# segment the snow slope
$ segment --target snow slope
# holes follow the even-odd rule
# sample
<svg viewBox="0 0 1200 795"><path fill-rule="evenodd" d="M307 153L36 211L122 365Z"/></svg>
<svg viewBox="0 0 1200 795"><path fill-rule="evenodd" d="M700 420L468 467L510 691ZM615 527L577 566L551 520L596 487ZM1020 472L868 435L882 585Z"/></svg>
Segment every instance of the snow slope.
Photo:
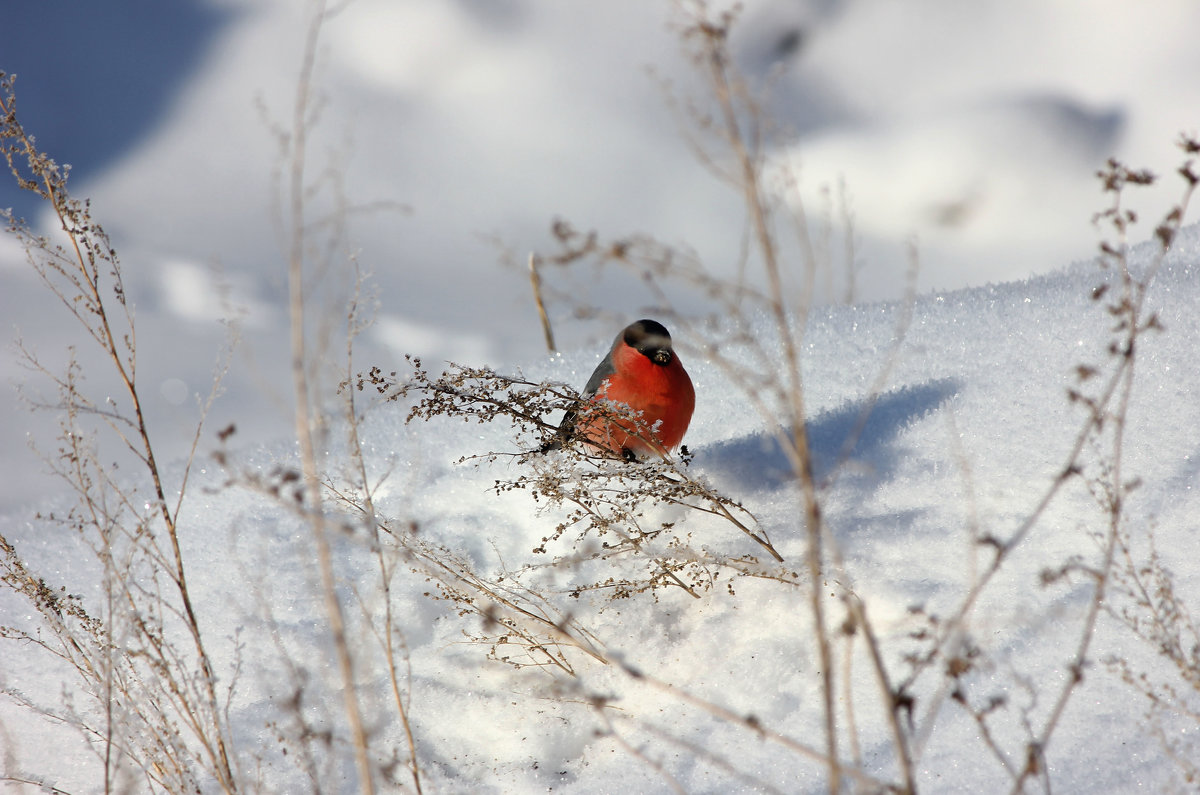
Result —
<svg viewBox="0 0 1200 795"><path fill-rule="evenodd" d="M817 476L825 477L868 401L874 405L847 466L821 493L825 518L846 559L847 574L868 606L894 678L902 677L918 621L910 607L948 616L987 559L978 535L1010 536L1060 473L1084 412L1065 396L1077 364L1104 365L1110 319L1091 291L1111 275L1083 262L1051 276L920 297L899 353L891 360L900 304L884 302L818 310L804 332L805 371ZM523 575L593 632L609 657L644 673L645 679L574 653L575 677L487 660L489 644L468 641L483 623L427 596L430 582L401 568L392 582L395 614L412 670L406 683L427 792L515 792L821 792L824 768L680 697L695 696L816 748L822 729L814 634L805 590L770 580L736 579L733 596L718 587L693 600L677 588L610 603L570 597L572 568ZM318 594L309 532L272 501L221 483L226 476L209 462L192 488L185 547L205 628L215 640L224 682L241 661L230 713L243 763L269 791L296 791L305 781L275 740L274 722L286 724L288 700L302 681L306 714L318 725L339 726L338 686ZM1068 563L1096 564L1106 517L1077 478L1058 495L985 593L969 626L981 657L964 682L973 704L1001 695L1008 701L988 719L994 741L1019 769L1028 726L1040 729L1074 648L1092 586L1082 574L1045 586L1041 573ZM529 552L555 521L522 491L494 495L492 482L515 475L513 463L454 464L458 457L513 445L505 428L438 420L406 427L400 407L385 402L369 408L363 429L369 472L381 480L376 509L391 522L417 522L421 538L445 545L486 573L512 572L545 558ZM1194 366L1200 230L1192 226L1176 244L1147 299L1167 331L1142 338L1124 469L1143 483L1130 497L1129 527L1140 555L1150 530L1181 595L1195 603L1200 585L1189 549L1195 532L1200 379ZM1142 719L1148 704L1105 663L1120 657L1153 680L1178 683L1170 666L1110 615L1102 613L1084 677L1045 753L1054 792L1160 791L1181 780L1153 726L1195 751L1196 723L1181 715ZM806 544L798 525L799 503L761 419L708 361L686 357L700 396L688 443L696 455L690 469L751 508L789 564L800 571ZM1004 791L1010 781L961 707L937 699L940 676L916 685L920 790L932 792ZM43 774L68 791L92 791L96 759L82 752L50 754L14 727L11 711L6 723L14 770ZM375 642L352 620L362 696L379 749L404 749ZM895 772L874 684L858 652L851 696L860 735L864 770L886 776ZM377 618L376 564L365 539L352 533L338 542L337 564L351 608L356 591ZM679 522L704 548L740 554L756 550L725 523L675 509L658 517ZM18 536L30 555L65 574L88 569L82 553L30 523ZM523 362L526 376L580 383L600 352ZM3 646L5 686L27 689L40 669L31 653ZM265 471L292 458L290 444L238 451L234 468ZM337 740L323 781L348 792L354 773L347 749ZM1131 258L1138 270L1148 266L1155 249L1143 245ZM874 397L871 384L890 360L892 374ZM765 337L771 325L761 316L751 321ZM59 692L52 682L40 684L43 699ZM1127 606L1129 597L1112 594L1113 610ZM596 711L588 702L602 695L608 706ZM336 442L327 461L338 471Z"/></svg>

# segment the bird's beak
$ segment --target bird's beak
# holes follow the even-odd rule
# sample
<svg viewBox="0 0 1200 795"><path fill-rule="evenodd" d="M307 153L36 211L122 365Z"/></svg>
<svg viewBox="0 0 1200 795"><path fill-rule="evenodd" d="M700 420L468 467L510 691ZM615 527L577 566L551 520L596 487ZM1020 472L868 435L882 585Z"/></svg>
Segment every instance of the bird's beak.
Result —
<svg viewBox="0 0 1200 795"><path fill-rule="evenodd" d="M666 350L659 350L654 355L653 360L658 364L665 365L670 363L672 356L671 352Z"/></svg>

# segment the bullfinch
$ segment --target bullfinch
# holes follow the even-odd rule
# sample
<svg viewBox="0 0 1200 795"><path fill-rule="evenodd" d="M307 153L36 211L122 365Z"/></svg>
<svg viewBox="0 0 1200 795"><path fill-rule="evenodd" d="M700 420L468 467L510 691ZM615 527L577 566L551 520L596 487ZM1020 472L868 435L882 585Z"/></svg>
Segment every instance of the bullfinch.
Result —
<svg viewBox="0 0 1200 795"><path fill-rule="evenodd" d="M651 453L662 455L681 444L694 410L695 394L691 380L673 349L670 334L664 326L654 320L643 319L629 325L617 335L608 353L595 369L585 387L583 397L591 402L610 401L641 414L639 420L624 420L589 410L587 406L567 413L559 427L559 439L573 437L585 439L595 446L630 459Z"/></svg>

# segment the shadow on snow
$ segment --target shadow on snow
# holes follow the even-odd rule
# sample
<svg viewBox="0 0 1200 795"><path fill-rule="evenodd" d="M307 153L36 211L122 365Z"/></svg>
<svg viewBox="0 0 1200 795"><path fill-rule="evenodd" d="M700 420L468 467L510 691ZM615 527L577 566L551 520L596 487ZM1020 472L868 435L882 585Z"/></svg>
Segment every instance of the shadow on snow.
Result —
<svg viewBox="0 0 1200 795"><path fill-rule="evenodd" d="M808 421L807 428L815 475L819 483L842 461L869 468L880 480L894 469L900 455L892 444L907 426L935 410L958 392L960 384L952 379L937 379L920 384L904 386L877 396L847 403L837 409L824 412ZM776 489L792 480L791 465L778 440L765 431L708 446L696 451L694 465L724 484L739 490Z"/></svg>

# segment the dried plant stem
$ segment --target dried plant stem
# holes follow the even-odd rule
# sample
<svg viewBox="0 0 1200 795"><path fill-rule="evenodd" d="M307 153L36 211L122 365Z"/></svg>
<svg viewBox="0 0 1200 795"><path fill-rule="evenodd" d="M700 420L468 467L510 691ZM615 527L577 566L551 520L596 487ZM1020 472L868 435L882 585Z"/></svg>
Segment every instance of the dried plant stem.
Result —
<svg viewBox="0 0 1200 795"><path fill-rule="evenodd" d="M538 631L546 633L555 645L560 644L576 648L595 660L605 664L609 662L602 648L586 629L576 627L566 618L557 620L526 607L497 584L480 577L473 571L450 556L441 554L413 539L399 535L381 523L380 528L388 532L410 552L425 565L427 571L439 579L446 578L453 584L485 597L489 603L505 608L518 618L532 623ZM483 609L476 608L473 612L478 612L486 619L496 620L496 616ZM552 657L554 664L573 676L573 671L556 658ZM540 599L544 599L536 593L531 595Z"/></svg>
<svg viewBox="0 0 1200 795"><path fill-rule="evenodd" d="M338 595L315 447L317 412L311 391L306 341L305 283L306 217L306 187L305 183L306 151L312 79L315 66L317 44L326 13L324 0L316 0L312 19L307 33L292 119L289 167L290 249L288 259L289 312L291 344L291 370L295 403L294 419L296 437L299 445L307 508L307 518L312 531L326 614L342 683L344 707L352 738L359 778L358 789L368 795L374 792L374 783L368 755L369 744L359 705L352 657L347 639L343 609Z"/></svg>
<svg viewBox="0 0 1200 795"><path fill-rule="evenodd" d="M215 671L200 628L188 583L177 521L185 491L186 473L172 512L146 420L136 378L136 332L132 310L126 302L121 269L109 239L100 226L91 222L85 205L68 195L65 173L37 148L16 117L11 79L0 76L0 114L5 142L4 155L9 169L20 186L41 196L53 209L70 246L69 255L62 248L52 249L44 238L35 238L22 223L10 220L10 229L26 240L31 263L41 279L98 344L117 375L131 415L97 407L80 394L72 372L64 379L54 378L64 397L62 407L73 420L76 412L84 411L104 421L142 465L154 492L153 508L166 531L172 559L166 567L179 601L179 612L196 654L203 704L193 703L188 696L174 690L181 716L188 722L209 760L211 770L224 792L238 791L226 744L226 727L221 723ZM110 523L102 505L95 502L113 496L135 515L139 512L122 490L107 477L102 483L112 495L97 495L86 490L91 477L81 469L94 456L76 449L75 472L62 475L81 490L82 507L91 514L93 527L104 528ZM105 762L106 791L113 783L113 659L108 648L102 673L89 666L87 673L102 678L98 684L106 701ZM111 316L115 308L100 287L105 276L112 279L113 294L125 319L117 321ZM111 583L109 538L99 552ZM124 595L136 619L140 620L138 600L126 591ZM172 666L179 662L160 645L160 661ZM33 178L22 177L20 160L27 164ZM40 372L48 372L27 354L28 361ZM154 643L159 636L151 630L143 639ZM108 613L105 633L111 633L112 612ZM180 684L168 675L169 688ZM114 328L114 323L123 322L123 333ZM194 441L188 467L195 451Z"/></svg>
<svg viewBox="0 0 1200 795"><path fill-rule="evenodd" d="M1183 198L1156 232L1160 248L1153 266L1139 280L1129 272L1126 239L1127 219L1122 213L1120 188L1114 190L1114 204L1109 216L1113 219L1119 234L1119 245L1112 251L1120 270L1121 294L1112 313L1122 319L1123 337L1112 351L1120 360L1103 400L1092 405L1087 430L1110 429L1111 441L1103 487L1103 503L1108 519L1101 564L1093 572L1095 583L1077 644L1068 667L1068 675L1052 706L1040 733L1027 744L1026 763L1010 791L1015 795L1023 790L1026 780L1045 772L1044 754L1070 699L1083 679L1097 619L1103 607L1121 537L1121 525L1124 520L1125 500L1132 487L1124 478L1124 456L1128 413L1131 400L1139 340L1147 329L1157 327L1157 321L1143 318L1146 294L1180 226L1197 183L1189 162L1181 170L1187 182ZM1111 172L1119 173L1117 165L1110 160ZM1115 407L1109 408L1115 397Z"/></svg>
<svg viewBox="0 0 1200 795"><path fill-rule="evenodd" d="M760 779L739 770L726 758L719 756L711 746L695 743L674 735L654 724L620 712L606 709L604 703L594 704L596 711L602 713L601 718L611 725L617 721L629 724L636 728L684 751L698 759L704 759L706 763L725 772L732 778L736 778L746 785L742 790L783 795L783 791Z"/></svg>
<svg viewBox="0 0 1200 795"><path fill-rule="evenodd" d="M823 526L805 420L805 404L798 343L795 336L770 216L769 201L761 185L761 145L756 137L749 142L739 123L724 41L728 29L710 23L699 28L706 37L706 60L724 126L724 135L740 167L740 180L768 283L768 305L783 347L783 362L786 375L784 389L790 438L787 453L801 493L808 541L806 560L810 581L810 605L813 617L821 674L827 760L829 768L829 792L837 794L841 788L836 715L836 688L832 650L824 604ZM811 297L814 269L809 267L806 271ZM746 92L742 90L739 95L748 100ZM797 325L804 327L802 315ZM750 123L757 121L752 113Z"/></svg>
<svg viewBox="0 0 1200 795"><path fill-rule="evenodd" d="M655 771L666 783L670 790L678 795L686 795L687 792L677 779L666 770L662 764L650 758L629 742L612 726L610 721L606 732L602 735L611 739L627 753Z"/></svg>
<svg viewBox="0 0 1200 795"><path fill-rule="evenodd" d="M393 698L405 736L409 754L409 769L416 793L422 794L421 774L416 744L409 715L408 700L401 691L395 651L395 627L391 589L391 569L383 546L375 506L360 439L355 397L356 390L346 390L346 412L350 454L362 492L361 510L374 538L374 553L378 562L384 609L383 626L380 642L383 649ZM353 376L354 341L366 322L360 317L361 275L349 310L346 352L347 380ZM367 616L368 623L374 625L371 617Z"/></svg>
<svg viewBox="0 0 1200 795"><path fill-rule="evenodd" d="M613 660L626 675L655 689L669 694L681 702L698 708L732 725L739 726L758 735L763 739L807 758L829 765L833 762L821 751L809 745L767 728L757 718L738 714L713 702L690 693L619 660ZM839 764L839 777L843 775L861 785L868 787L873 791L886 791L891 789L885 782L859 769Z"/></svg>
<svg viewBox="0 0 1200 795"><path fill-rule="evenodd" d="M900 713L902 708L897 699L897 695L884 662L878 636L867 616L865 607L856 593L846 593L845 598L846 603L857 626L862 633L869 652L872 666L880 692L880 702L884 707L892 737L895 755L899 763L901 775L904 782L903 792L911 794L916 792L916 783L910 744L901 723Z"/></svg>
<svg viewBox="0 0 1200 795"><path fill-rule="evenodd" d="M542 284L536 255L531 252L528 262L532 290L542 327L547 348L550 353L557 352L553 332L547 312L545 308L543 297Z"/></svg>

